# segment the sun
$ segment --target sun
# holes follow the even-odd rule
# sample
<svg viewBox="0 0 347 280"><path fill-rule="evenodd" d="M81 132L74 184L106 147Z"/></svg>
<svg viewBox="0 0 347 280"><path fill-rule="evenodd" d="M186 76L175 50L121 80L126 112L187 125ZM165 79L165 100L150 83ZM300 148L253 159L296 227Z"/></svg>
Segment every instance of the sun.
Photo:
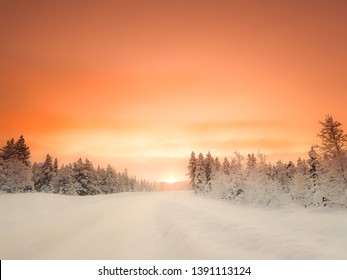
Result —
<svg viewBox="0 0 347 280"><path fill-rule="evenodd" d="M177 182L176 178L175 180L172 176L164 180L164 182L168 183L172 183L170 184Z"/></svg>

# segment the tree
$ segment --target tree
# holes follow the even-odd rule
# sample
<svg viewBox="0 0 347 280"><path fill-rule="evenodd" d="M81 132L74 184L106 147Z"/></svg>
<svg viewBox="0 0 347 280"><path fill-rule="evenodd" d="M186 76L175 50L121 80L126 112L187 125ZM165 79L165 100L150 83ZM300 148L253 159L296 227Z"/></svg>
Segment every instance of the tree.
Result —
<svg viewBox="0 0 347 280"><path fill-rule="evenodd" d="M46 192L50 192L52 191L51 187L51 183L53 176L53 162L52 157L48 154L47 153L46 158L42 166L43 176L43 188Z"/></svg>
<svg viewBox="0 0 347 280"><path fill-rule="evenodd" d="M31 191L33 187L31 168L26 165L20 160L11 158L7 160L1 160L0 173L1 173L0 180L1 185L0 188L5 191L11 193L20 192Z"/></svg>
<svg viewBox="0 0 347 280"><path fill-rule="evenodd" d="M75 183L74 185L73 172L73 168L71 164L67 165L63 165L59 170L57 174L52 180L52 184L54 187L55 193L58 193L68 195L78 195L80 190L80 185L79 185Z"/></svg>
<svg viewBox="0 0 347 280"><path fill-rule="evenodd" d="M128 171L126 168L125 168L123 172L119 174L120 190L124 192L126 192L130 190L130 186L129 182L130 182Z"/></svg>
<svg viewBox="0 0 347 280"><path fill-rule="evenodd" d="M221 168L221 164L218 157L216 157L214 161L215 165L214 163L214 167L213 174L218 174L220 172Z"/></svg>
<svg viewBox="0 0 347 280"><path fill-rule="evenodd" d="M223 162L222 169L224 173L224 174L229 175L230 175L230 163L226 157L225 157Z"/></svg>
<svg viewBox="0 0 347 280"><path fill-rule="evenodd" d="M23 135L21 135L17 142L15 144L15 157L22 162L27 166L30 166L30 150L28 146L26 144Z"/></svg>
<svg viewBox="0 0 347 280"><path fill-rule="evenodd" d="M51 155L47 154L44 162L42 163L34 163L32 168L33 178L35 190L40 191L48 192L52 192L54 191L51 182L53 178L56 174L54 171L53 161Z"/></svg>
<svg viewBox="0 0 347 280"><path fill-rule="evenodd" d="M27 166L30 166L30 150L28 146L26 144L23 135L15 142L13 138L7 141L7 143L4 147L0 149L0 157L4 160L14 159L18 160L22 162Z"/></svg>
<svg viewBox="0 0 347 280"><path fill-rule="evenodd" d="M56 175L58 173L59 169L58 161L56 157L53 164L53 171Z"/></svg>
<svg viewBox="0 0 347 280"><path fill-rule="evenodd" d="M32 189L33 186L32 181L30 162L30 154L29 147L25 143L24 137L22 135L16 143L13 138L7 141L7 143L4 147L0 149L0 160L1 158L0 166L0 181L2 189L8 192L17 192L33 190Z"/></svg>
<svg viewBox="0 0 347 280"><path fill-rule="evenodd" d="M73 164L73 171L74 187L76 190L77 194L82 196L87 195L93 195L100 194L101 192L100 188L98 186L97 176L96 171L93 166L91 162L87 158L83 164L81 157L78 161Z"/></svg>
<svg viewBox="0 0 347 280"><path fill-rule="evenodd" d="M196 159L195 154L192 150L191 155L188 165L188 174L187 174L189 177L189 183L192 189L195 189L195 181L196 163Z"/></svg>
<svg viewBox="0 0 347 280"><path fill-rule="evenodd" d="M307 197L306 201L305 206L309 205L318 206L322 205L326 205L327 193L327 184L329 180L328 177L330 176L325 172L327 172L325 168L322 164L321 158L317 150L318 147L314 144L308 154L309 158L307 161L309 168L308 168L307 191ZM325 184L321 184L326 180L324 179L328 179Z"/></svg>
<svg viewBox="0 0 347 280"><path fill-rule="evenodd" d="M111 165L107 165L106 172L106 185L109 193L114 193L119 192L119 188L118 183L116 171L114 169Z"/></svg>
<svg viewBox="0 0 347 280"><path fill-rule="evenodd" d="M334 176L336 180L336 183L343 184L345 189L347 188L347 136L341 127L341 123L337 121L334 121L333 116L327 115L324 122L318 122L323 126L320 132L317 136L321 139L322 143L319 147L322 157L332 176Z"/></svg>
<svg viewBox="0 0 347 280"><path fill-rule="evenodd" d="M207 190L207 191L211 191L211 181L213 176L212 172L214 168L214 160L212 157L210 152L208 152L205 158L204 163L205 170L206 184L208 189Z"/></svg>
<svg viewBox="0 0 347 280"><path fill-rule="evenodd" d="M257 165L257 161L255 156L252 152L252 154L248 154L247 159L247 168L248 172L251 172L255 170L253 169L255 169Z"/></svg>
<svg viewBox="0 0 347 280"><path fill-rule="evenodd" d="M204 157L202 153L199 153L198 158L196 161L196 167L194 183L195 187L195 192L200 192L204 191L204 187L206 183L206 175L205 170Z"/></svg>
<svg viewBox="0 0 347 280"><path fill-rule="evenodd" d="M305 204L307 180L308 168L305 160L303 160L299 157L297 161L296 167L296 171L293 178L293 182L292 195L293 199L301 203Z"/></svg>
<svg viewBox="0 0 347 280"><path fill-rule="evenodd" d="M14 158L15 152L15 145L14 138L13 138L9 140L8 140L6 145L2 148L0 150L0 155L3 160L7 160L13 158Z"/></svg>

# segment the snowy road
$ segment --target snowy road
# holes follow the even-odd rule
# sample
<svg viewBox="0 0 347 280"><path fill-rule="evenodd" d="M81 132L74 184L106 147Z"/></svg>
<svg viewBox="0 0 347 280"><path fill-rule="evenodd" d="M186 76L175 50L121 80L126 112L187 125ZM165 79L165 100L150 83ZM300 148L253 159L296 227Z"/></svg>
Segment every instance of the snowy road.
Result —
<svg viewBox="0 0 347 280"><path fill-rule="evenodd" d="M252 207L236 206L222 201L200 198L188 191L158 193L124 193L104 196L84 197L71 197L39 193L31 194L0 195L0 259L347 259L347 211L343 209L306 209L293 207L282 209L268 209Z"/></svg>

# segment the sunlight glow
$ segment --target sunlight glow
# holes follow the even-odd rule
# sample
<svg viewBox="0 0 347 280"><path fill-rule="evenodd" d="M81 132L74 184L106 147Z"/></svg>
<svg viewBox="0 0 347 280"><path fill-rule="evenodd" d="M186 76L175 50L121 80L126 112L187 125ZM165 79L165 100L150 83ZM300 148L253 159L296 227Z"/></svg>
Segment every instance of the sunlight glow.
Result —
<svg viewBox="0 0 347 280"><path fill-rule="evenodd" d="M172 177L169 178L164 180L164 182L169 183L174 183L178 181L176 180Z"/></svg>

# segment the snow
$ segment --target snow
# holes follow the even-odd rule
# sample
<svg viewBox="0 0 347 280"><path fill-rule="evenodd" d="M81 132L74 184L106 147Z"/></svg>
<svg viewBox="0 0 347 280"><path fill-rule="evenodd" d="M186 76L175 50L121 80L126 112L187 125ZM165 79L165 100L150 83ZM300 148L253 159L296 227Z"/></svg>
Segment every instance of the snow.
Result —
<svg viewBox="0 0 347 280"><path fill-rule="evenodd" d="M173 192L127 193L82 197L39 193L5 194L0 195L0 259L347 259L347 209L312 208L310 209L291 206L284 208L266 208L236 205L223 201L204 198L196 195L189 191L177 191Z"/></svg>

